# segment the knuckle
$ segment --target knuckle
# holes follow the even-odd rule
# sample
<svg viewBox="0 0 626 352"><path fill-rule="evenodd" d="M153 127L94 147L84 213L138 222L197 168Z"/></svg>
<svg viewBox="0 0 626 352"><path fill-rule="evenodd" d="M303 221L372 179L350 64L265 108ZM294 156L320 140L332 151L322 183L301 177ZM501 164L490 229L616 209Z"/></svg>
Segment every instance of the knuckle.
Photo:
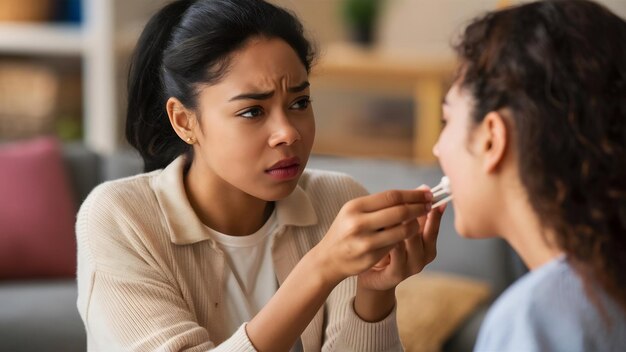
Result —
<svg viewBox="0 0 626 352"><path fill-rule="evenodd" d="M409 223L410 228L412 233L416 233L420 231L420 225L417 221L413 221Z"/></svg>
<svg viewBox="0 0 626 352"><path fill-rule="evenodd" d="M356 208L357 201L353 199L345 203L343 207L342 206L342 211L349 214L354 213L354 212Z"/></svg>
<svg viewBox="0 0 626 352"><path fill-rule="evenodd" d="M345 223L346 229L349 234L355 234L361 232L363 228L363 224L358 219L352 218L348 218Z"/></svg>
<svg viewBox="0 0 626 352"><path fill-rule="evenodd" d="M399 225L388 230L388 232L391 239L392 237L394 241L399 241L401 237L404 237L403 232L404 232L403 227L403 225Z"/></svg>
<svg viewBox="0 0 626 352"><path fill-rule="evenodd" d="M410 223L406 223L402 225L403 234L407 237L413 235L415 232L414 226Z"/></svg>
<svg viewBox="0 0 626 352"><path fill-rule="evenodd" d="M389 190L388 192L387 190L385 195L388 201L392 204L397 204L401 203L402 199L403 199L402 196L401 192L397 190Z"/></svg>
<svg viewBox="0 0 626 352"><path fill-rule="evenodd" d="M358 256L362 256L367 255L370 251L371 245L369 242L365 241L357 241L354 245L355 252Z"/></svg>
<svg viewBox="0 0 626 352"><path fill-rule="evenodd" d="M406 219L412 216L410 209L407 206L397 207L397 215L402 219Z"/></svg>
<svg viewBox="0 0 626 352"><path fill-rule="evenodd" d="M427 259L427 263L431 263L436 258L437 254L437 250L435 249L434 248L430 254Z"/></svg>

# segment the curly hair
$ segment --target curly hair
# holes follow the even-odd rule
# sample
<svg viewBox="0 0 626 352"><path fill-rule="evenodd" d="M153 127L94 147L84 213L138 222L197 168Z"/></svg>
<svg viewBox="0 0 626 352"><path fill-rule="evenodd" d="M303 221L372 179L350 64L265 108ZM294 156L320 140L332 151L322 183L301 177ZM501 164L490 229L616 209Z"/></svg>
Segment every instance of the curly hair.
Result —
<svg viewBox="0 0 626 352"><path fill-rule="evenodd" d="M475 103L472 114L473 121L479 124L488 112L507 108L513 121L521 181L527 193L532 207L543 225L556 233L555 242L567 255L569 261L585 281L589 294L592 281L597 282L626 309L626 22L600 5L586 0L552 0L530 3L489 13L471 23L465 30L455 48L461 60L461 85L473 95Z"/></svg>

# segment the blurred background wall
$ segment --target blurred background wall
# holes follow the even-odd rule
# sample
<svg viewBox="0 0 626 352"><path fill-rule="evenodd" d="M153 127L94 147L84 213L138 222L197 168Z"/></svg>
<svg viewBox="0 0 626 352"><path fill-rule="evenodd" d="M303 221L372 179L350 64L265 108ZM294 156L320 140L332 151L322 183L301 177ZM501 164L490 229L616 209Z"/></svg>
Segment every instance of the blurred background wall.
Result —
<svg viewBox="0 0 626 352"><path fill-rule="evenodd" d="M293 10L302 19L309 34L319 47L319 62L312 75L314 107L318 124L318 138L313 152L323 154L404 159L428 163L434 162L430 149L439 131L439 104L453 74L454 62L450 44L469 19L486 11L522 2L499 0L270 0L275 3ZM0 0L0 140L19 139L41 134L55 134L66 140L81 140L98 152L109 154L125 146L123 131L126 76L129 58L138 35L150 14L168 1L162 0ZM351 26L359 8L373 5L376 11L370 43L358 42ZM599 0L622 17L626 16L626 0Z"/></svg>
<svg viewBox="0 0 626 352"><path fill-rule="evenodd" d="M513 0L506 1L498 0L376 0L382 2L381 18L377 32L378 43L381 47L396 49L400 48L426 52L449 53L449 44L454 34L461 30L463 25L475 16L498 7L530 2L529 1ZM341 11L342 0L270 0L272 2L294 10L300 17L315 39L324 44L348 39L349 37ZM596 2L603 4L622 17L626 17L626 0L600 0Z"/></svg>

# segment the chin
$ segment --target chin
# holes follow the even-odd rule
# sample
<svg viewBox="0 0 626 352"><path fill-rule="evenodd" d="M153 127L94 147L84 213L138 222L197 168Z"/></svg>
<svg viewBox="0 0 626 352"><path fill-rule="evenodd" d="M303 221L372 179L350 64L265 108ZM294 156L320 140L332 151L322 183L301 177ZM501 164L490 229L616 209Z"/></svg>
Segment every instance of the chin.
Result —
<svg viewBox="0 0 626 352"><path fill-rule="evenodd" d="M469 224L465 223L461 217L456 216L454 225L456 230L460 237L468 239L482 239L494 237L493 235L488 235L489 232L482 229L478 226L479 227L474 227Z"/></svg>
<svg viewBox="0 0 626 352"><path fill-rule="evenodd" d="M477 235L465 232L457 231L460 237L467 239L482 239L486 238L485 236Z"/></svg>
<svg viewBox="0 0 626 352"><path fill-rule="evenodd" d="M278 201L283 199L289 196L294 190L297 186L298 182L298 178L288 183L282 184L277 187L274 187L266 193L259 197L260 198L266 201Z"/></svg>

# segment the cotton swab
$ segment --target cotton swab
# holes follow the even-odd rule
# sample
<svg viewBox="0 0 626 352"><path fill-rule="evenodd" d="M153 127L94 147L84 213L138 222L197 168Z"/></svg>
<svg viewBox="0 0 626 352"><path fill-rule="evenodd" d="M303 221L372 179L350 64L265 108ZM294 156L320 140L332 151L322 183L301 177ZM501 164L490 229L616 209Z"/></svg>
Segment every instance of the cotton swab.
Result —
<svg viewBox="0 0 626 352"><path fill-rule="evenodd" d="M433 202L432 209L451 201L453 197L451 193L450 186L449 178L447 176L443 176L439 184L431 189L433 196Z"/></svg>

